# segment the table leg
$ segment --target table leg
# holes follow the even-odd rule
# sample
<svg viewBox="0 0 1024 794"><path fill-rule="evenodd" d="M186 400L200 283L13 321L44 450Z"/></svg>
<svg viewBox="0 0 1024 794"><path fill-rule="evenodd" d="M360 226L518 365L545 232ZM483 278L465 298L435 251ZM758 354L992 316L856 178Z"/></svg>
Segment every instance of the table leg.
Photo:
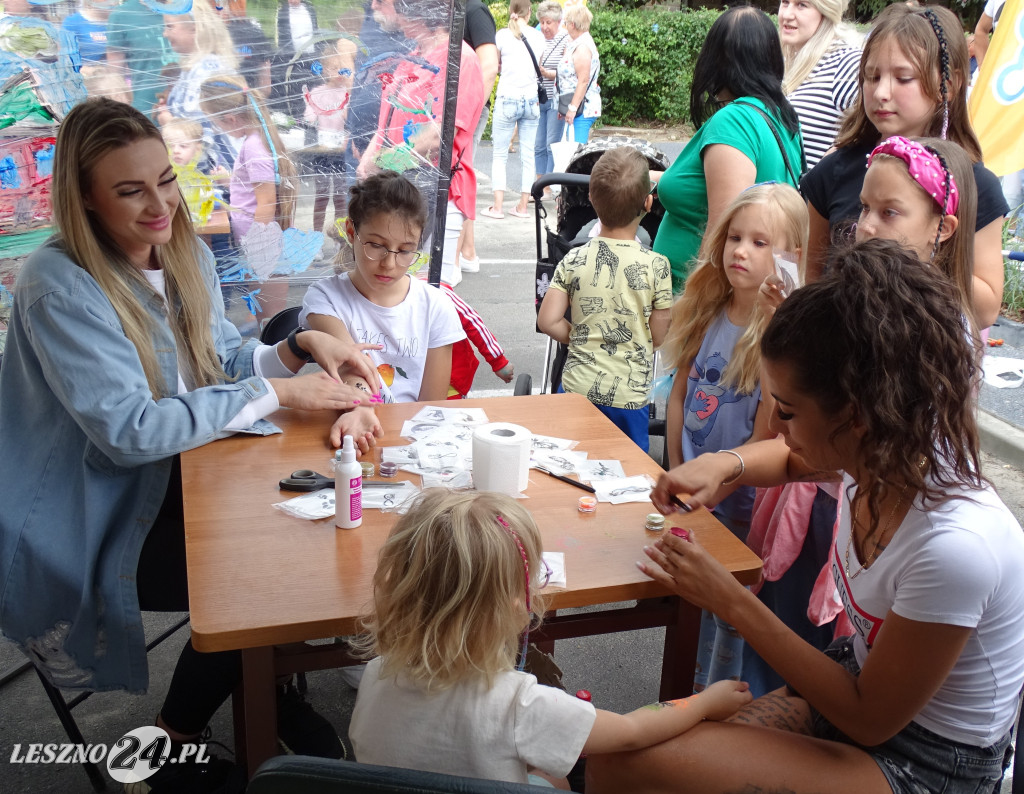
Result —
<svg viewBox="0 0 1024 794"><path fill-rule="evenodd" d="M242 650L242 664L241 707L238 706L239 692L235 692L235 729L236 759L245 769L248 777L252 776L261 764L270 757L278 754L276 724L276 698L273 647L259 647Z"/></svg>
<svg viewBox="0 0 1024 794"><path fill-rule="evenodd" d="M701 610L692 604L678 597L672 597L676 604L676 617L674 621L670 621L666 627L660 697L664 701L689 696L692 692L699 638Z"/></svg>

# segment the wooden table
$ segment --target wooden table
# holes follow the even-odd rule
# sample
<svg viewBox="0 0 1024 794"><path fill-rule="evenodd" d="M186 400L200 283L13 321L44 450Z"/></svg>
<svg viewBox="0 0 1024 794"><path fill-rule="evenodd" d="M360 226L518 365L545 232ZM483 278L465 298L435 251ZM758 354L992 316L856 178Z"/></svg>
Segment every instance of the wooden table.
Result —
<svg viewBox="0 0 1024 794"><path fill-rule="evenodd" d="M367 609L378 552L397 516L367 509L360 529L338 530L330 517L316 522L295 518L271 506L294 495L278 491L277 482L295 469L310 468L328 474L331 454L326 438L335 413L283 410L270 417L285 433L264 438L236 436L181 455L193 645L198 651L243 650L243 685L235 697L236 755L251 771L276 752L274 676L351 664L343 645L274 647L354 633L357 617ZM547 551L564 552L568 587L549 596L550 610L639 600L638 605L550 618L534 638L543 641L660 626L667 626L660 697L687 695L692 685L700 612L641 574L634 563L642 557L642 547L658 537L643 528L651 504L600 505L594 515L579 514L576 502L583 491L532 470L525 504L538 521ZM591 459L620 459L627 475L647 473L656 478L661 469L582 396L568 394L466 400L459 405L483 408L491 421L511 421L539 434L575 439ZM745 585L757 581L760 560L704 509L665 523L698 529L702 544ZM418 413L424 403L386 405L376 409L385 431L381 447L409 443L398 435L403 421Z"/></svg>

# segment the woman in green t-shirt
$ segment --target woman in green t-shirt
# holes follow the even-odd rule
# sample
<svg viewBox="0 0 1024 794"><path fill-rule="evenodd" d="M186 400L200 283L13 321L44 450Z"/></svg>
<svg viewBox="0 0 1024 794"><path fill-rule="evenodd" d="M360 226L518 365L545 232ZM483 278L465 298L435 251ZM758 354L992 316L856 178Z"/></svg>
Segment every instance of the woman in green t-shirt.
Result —
<svg viewBox="0 0 1024 794"><path fill-rule="evenodd" d="M681 291L690 266L698 252L704 231L742 190L758 182L779 181L798 187L802 158L798 117L781 90L784 62L776 28L768 16L754 7L744 6L727 9L712 26L697 61L691 91L690 112L698 131L665 173L652 172L652 180L658 180L658 196L666 211L654 243L654 250L670 259L674 292Z"/></svg>

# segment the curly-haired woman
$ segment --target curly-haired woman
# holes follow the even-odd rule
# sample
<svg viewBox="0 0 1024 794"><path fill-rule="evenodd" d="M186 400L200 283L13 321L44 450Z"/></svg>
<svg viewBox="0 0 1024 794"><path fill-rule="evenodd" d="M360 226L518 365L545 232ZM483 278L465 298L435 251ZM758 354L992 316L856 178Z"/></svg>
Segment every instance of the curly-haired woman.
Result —
<svg viewBox="0 0 1024 794"><path fill-rule="evenodd" d="M736 484L767 486L787 481L843 476L844 515L830 552L831 572L855 632L820 652L801 640L707 553L693 534L679 529L649 549L642 570L674 592L728 620L788 684L752 703L724 724L706 723L681 738L638 753L588 759L589 791L730 791L751 789L850 794L995 791L1004 766L1024 670L1024 533L981 473L973 394L979 376L959 290L941 273L892 241L868 240L834 256L823 280L795 291L779 308L762 338L763 386L776 400L770 427L783 438L698 458L663 475L651 499L669 513L673 494L712 505Z"/></svg>

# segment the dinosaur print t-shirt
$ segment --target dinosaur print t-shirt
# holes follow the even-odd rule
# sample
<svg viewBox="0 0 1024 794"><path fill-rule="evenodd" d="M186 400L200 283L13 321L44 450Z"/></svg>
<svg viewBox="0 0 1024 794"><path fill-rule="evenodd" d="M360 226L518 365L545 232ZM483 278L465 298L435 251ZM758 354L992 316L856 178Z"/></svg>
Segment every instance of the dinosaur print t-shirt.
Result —
<svg viewBox="0 0 1024 794"><path fill-rule="evenodd" d="M639 408L647 403L653 376L653 343L649 327L649 317L654 309L669 309L672 302L670 267L667 259L633 241L596 237L582 247L571 250L556 268L549 288L565 292L569 298L571 326L569 350L563 374L564 391L585 395L593 404L618 408Z"/></svg>
<svg viewBox="0 0 1024 794"><path fill-rule="evenodd" d="M731 388L722 387L721 381L736 344L746 328L730 323L724 310L710 324L696 357L689 367L686 386L682 440L683 460L688 461L702 454L736 447L748 441L753 431L755 417L761 393L759 385L751 394L739 394ZM741 487L719 504L715 511L734 522L749 523L753 506L754 488ZM679 378L684 370L680 369L675 375Z"/></svg>

